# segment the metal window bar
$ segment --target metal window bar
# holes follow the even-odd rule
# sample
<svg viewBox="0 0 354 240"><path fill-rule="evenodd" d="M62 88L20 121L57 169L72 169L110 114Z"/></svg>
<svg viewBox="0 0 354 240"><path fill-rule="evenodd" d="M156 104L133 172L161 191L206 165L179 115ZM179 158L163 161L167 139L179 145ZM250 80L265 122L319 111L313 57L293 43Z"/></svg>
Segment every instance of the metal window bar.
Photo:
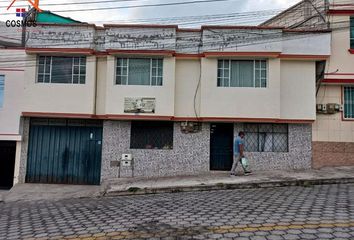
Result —
<svg viewBox="0 0 354 240"><path fill-rule="evenodd" d="M52 61L53 57L50 57L50 78L49 83L53 82L52 81Z"/></svg>
<svg viewBox="0 0 354 240"><path fill-rule="evenodd" d="M152 66L153 60L151 57L150 62L150 86L152 86L152 76L153 72L152 74L153 69Z"/></svg>
<svg viewBox="0 0 354 240"><path fill-rule="evenodd" d="M0 75L0 94L1 92L0 96L1 100L0 98L0 108L2 108L4 104L5 86L5 75Z"/></svg>
<svg viewBox="0 0 354 240"><path fill-rule="evenodd" d="M256 62L257 61L253 60L253 87L256 87L256 81L255 83L256 79Z"/></svg>
<svg viewBox="0 0 354 240"><path fill-rule="evenodd" d="M130 85L128 84L129 82L129 70L130 62L128 57L126 60L126 71L127 71L126 76L126 80L125 83L126 81L126 85ZM123 65L124 67L124 63L123 61Z"/></svg>
<svg viewBox="0 0 354 240"><path fill-rule="evenodd" d="M227 80L228 82L228 87L232 86L231 85L231 60L229 60L228 63L228 68L224 68L227 69L229 73L228 76Z"/></svg>
<svg viewBox="0 0 354 240"><path fill-rule="evenodd" d="M351 16L350 19L350 34L349 32L350 36L350 48L354 48L354 16Z"/></svg>
<svg viewBox="0 0 354 240"><path fill-rule="evenodd" d="M354 117L354 87L349 86L345 86L347 87L344 87L344 118L347 119L353 119Z"/></svg>
<svg viewBox="0 0 354 240"><path fill-rule="evenodd" d="M75 83L74 82L74 73L75 61L74 63L75 58L74 57L70 60L72 60L72 73L71 80L72 80L71 84Z"/></svg>
<svg viewBox="0 0 354 240"><path fill-rule="evenodd" d="M130 149L163 149L168 150L173 149L173 122L162 122L158 121L154 122L132 121L131 124L131 128Z"/></svg>
<svg viewBox="0 0 354 240"><path fill-rule="evenodd" d="M272 134L273 132L272 141L272 152L275 152L274 145L274 126L272 123Z"/></svg>
<svg viewBox="0 0 354 240"><path fill-rule="evenodd" d="M246 124L245 126L246 140L245 138L246 144L246 151L263 152L288 152L289 150L288 129L288 125L284 124ZM277 125L277 130L274 129ZM262 130L260 129L262 125Z"/></svg>
<svg viewBox="0 0 354 240"><path fill-rule="evenodd" d="M268 64L267 60L253 60L253 86L251 87L260 88L266 88L267 86L268 72ZM230 59L226 60L224 59L220 59L222 60L218 60L218 74L217 78L218 82L218 87L231 87L231 65L232 61L240 61L238 60L232 60ZM257 74L256 73L258 70L258 78L259 76L258 83L256 79ZM238 86L240 85L239 81L236 85ZM264 77L262 77L262 73L264 73ZM226 68L226 63L228 63L228 65ZM228 71L228 74L226 74L226 71ZM262 84L263 82L264 80L264 85ZM258 63L258 68L257 66Z"/></svg>

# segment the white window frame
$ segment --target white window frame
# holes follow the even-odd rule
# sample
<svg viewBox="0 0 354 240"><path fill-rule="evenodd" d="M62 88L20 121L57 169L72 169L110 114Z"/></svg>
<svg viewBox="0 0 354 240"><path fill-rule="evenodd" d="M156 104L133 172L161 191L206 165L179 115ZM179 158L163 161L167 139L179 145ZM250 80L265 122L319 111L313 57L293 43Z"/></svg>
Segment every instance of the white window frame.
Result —
<svg viewBox="0 0 354 240"><path fill-rule="evenodd" d="M349 29L349 34L350 44L349 42L350 49L354 48L354 33L352 33L352 28L354 31L354 25L353 27L352 22L354 22L354 14L352 17L351 15L349 20L350 24Z"/></svg>
<svg viewBox="0 0 354 240"><path fill-rule="evenodd" d="M346 120L354 120L354 100L354 96L352 99L352 97L354 94L354 85L350 86L343 86L342 90L343 92L343 100L342 98L344 108L343 113L343 119ZM353 116L353 117L346 117L346 107L345 109L346 103L346 98L345 96L346 92L346 88L350 88L351 91L353 91L353 94L350 94L349 102L351 102L348 104L352 105L352 110L351 108L349 112L348 116L349 115Z"/></svg>
<svg viewBox="0 0 354 240"><path fill-rule="evenodd" d="M72 59L72 69L71 82L69 83L52 83L52 71L53 57L58 57L56 56L52 56L38 55L37 60L37 66L36 83L42 84L86 84L86 78L87 72L85 68L85 82L83 83L80 82L81 76L81 67L85 67L86 69L87 65L86 64L87 60L86 56L64 56ZM44 69L43 73L39 73L39 62L41 57L44 57ZM49 73L46 73L46 70L47 58L50 58L50 68ZM78 74L74 74L74 69L75 65L79 67L79 71ZM38 81L39 74L43 75L43 82ZM78 82L74 83L74 75L79 77L78 78ZM81 60L82 57L85 57L85 64L82 63ZM75 64L75 58L78 58L79 64ZM49 77L49 82L44 81L48 75Z"/></svg>
<svg viewBox="0 0 354 240"><path fill-rule="evenodd" d="M0 74L0 77L3 77L3 93L2 97L3 95L2 104L0 104L0 109L3 109L4 105L5 97L5 75L4 74Z"/></svg>
<svg viewBox="0 0 354 240"><path fill-rule="evenodd" d="M116 57L115 66L115 75L114 84L117 85L138 86L149 86L156 87L163 86L164 81L163 80L163 75L164 69L163 71L164 65L163 63L164 59L162 58L153 58L133 57L128 58L126 57ZM149 85L129 85L129 60L132 59L145 59L150 60L150 78ZM161 85L152 85L152 81L154 77L156 78L156 82L157 84L157 79L160 78L162 79ZM126 77L126 81L127 82L118 84L117 82L117 78L118 76L122 77ZM120 74L118 75L117 69L120 68L122 74L124 67L127 70L126 75ZM161 67L162 71L161 75L159 75L158 70L160 66L159 64L159 60L161 60ZM126 65L118 65L119 59L124 60L121 62L126 62ZM156 66L154 69L153 66L153 60L156 60ZM155 75L153 75L153 71L155 71Z"/></svg>
<svg viewBox="0 0 354 240"><path fill-rule="evenodd" d="M224 77L219 77L219 75L217 75L217 84L219 79L221 79L223 84L222 86L216 86L219 87L234 87L234 86L231 86L231 65L232 61L253 61L253 72L254 70L253 79L253 86L251 87L245 87L235 86L235 87L236 88L258 88L263 89L268 88L268 83L269 75L268 77L269 69L268 60L264 59L218 59L217 72L219 72L219 70L222 70L224 74L224 70L228 70L229 74L228 73L228 77L222 76ZM259 86L257 87L256 84L256 70L259 70ZM265 70L266 74L266 78L262 77L262 70ZM223 61L222 68L219 68L219 61ZM262 80L265 80L265 87L261 87ZM256 64L257 60L259 63L260 68L256 68ZM228 68L225 68L225 61L228 62ZM228 79L228 86L224 84L226 79ZM265 62L265 68L262 67L262 62Z"/></svg>

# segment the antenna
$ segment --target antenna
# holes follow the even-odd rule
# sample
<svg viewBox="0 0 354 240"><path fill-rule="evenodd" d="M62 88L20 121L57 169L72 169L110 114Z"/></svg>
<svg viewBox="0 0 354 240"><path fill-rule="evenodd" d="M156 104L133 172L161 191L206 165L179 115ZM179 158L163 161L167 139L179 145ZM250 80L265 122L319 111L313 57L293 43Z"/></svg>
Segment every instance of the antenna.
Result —
<svg viewBox="0 0 354 240"><path fill-rule="evenodd" d="M34 2L31 1L33 0L27 0L30 4L31 5L38 11L41 12L43 11L39 8L39 0L34 0ZM17 0L13 0L7 9L8 10L11 8L16 1Z"/></svg>

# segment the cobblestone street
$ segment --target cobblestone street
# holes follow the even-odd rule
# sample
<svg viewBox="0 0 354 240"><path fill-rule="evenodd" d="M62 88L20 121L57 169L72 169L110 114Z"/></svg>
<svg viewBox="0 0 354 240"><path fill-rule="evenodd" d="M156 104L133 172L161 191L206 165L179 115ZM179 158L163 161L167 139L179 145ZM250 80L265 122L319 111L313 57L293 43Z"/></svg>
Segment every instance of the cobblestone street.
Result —
<svg viewBox="0 0 354 240"><path fill-rule="evenodd" d="M305 187L293 187L279 188L180 193L93 199L86 199L51 201L24 202L0 204L0 239L76 239L220 239L283 240L300 239L354 239L354 184L344 184L342 185L328 185Z"/></svg>

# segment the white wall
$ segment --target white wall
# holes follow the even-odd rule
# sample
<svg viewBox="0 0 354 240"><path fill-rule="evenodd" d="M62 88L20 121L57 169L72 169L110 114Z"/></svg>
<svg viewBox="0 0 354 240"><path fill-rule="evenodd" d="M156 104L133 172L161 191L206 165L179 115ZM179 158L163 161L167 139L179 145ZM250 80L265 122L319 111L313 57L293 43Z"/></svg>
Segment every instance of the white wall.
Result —
<svg viewBox="0 0 354 240"><path fill-rule="evenodd" d="M95 30L94 26L90 25L83 25L79 26L77 25L73 26L67 25L39 25L32 31L28 31L29 38L26 43L26 47L33 48L80 48L87 49L95 47L93 43L95 35Z"/></svg>
<svg viewBox="0 0 354 240"><path fill-rule="evenodd" d="M332 32L332 54L328 63L326 71L330 73L354 73L354 67L353 69L354 61L354 54L350 54L348 50L350 49L350 31L348 27L341 29ZM350 20L349 16L331 16L332 27L337 27L343 25L343 21L347 27ZM353 78L353 76L332 76L329 78ZM339 21L340 25L336 25Z"/></svg>
<svg viewBox="0 0 354 240"><path fill-rule="evenodd" d="M105 30L106 33L105 38L105 49L113 49L136 50L140 49L150 50L154 49L165 50L174 50L176 42L176 28L162 28L140 27L107 27Z"/></svg>
<svg viewBox="0 0 354 240"><path fill-rule="evenodd" d="M203 51L208 52L222 51L231 52L282 52L282 31L278 29L273 30L273 29L262 30L260 29L226 29L210 29L212 30L205 29L203 32Z"/></svg>
<svg viewBox="0 0 354 240"><path fill-rule="evenodd" d="M94 110L95 87L96 71L96 56L88 56L86 66L86 84L63 84L41 83L36 83L37 73L37 67L34 66L36 61L36 55L27 55L26 62L31 65L25 70L25 95L24 112L35 112L60 113L93 114Z"/></svg>
<svg viewBox="0 0 354 240"><path fill-rule="evenodd" d="M98 57L97 60L97 83L96 110L96 114L100 115L105 114L106 98L106 94L107 74L107 57Z"/></svg>
<svg viewBox="0 0 354 240"><path fill-rule="evenodd" d="M283 43L282 54L288 54L311 55L331 55L331 33L323 33L319 34L309 33L306 34L302 33L288 33L284 36ZM285 36L288 35L288 37Z"/></svg>
<svg viewBox="0 0 354 240"><path fill-rule="evenodd" d="M201 104L201 116L210 117L221 117L244 118L280 118L280 59L271 59L267 62L269 67L268 74L268 84L267 88L247 88L225 87L217 87L217 59L209 58L204 58L202 61L202 80L201 93L202 97Z"/></svg>
<svg viewBox="0 0 354 240"><path fill-rule="evenodd" d="M23 97L24 83L24 62L23 60L25 55L23 50L0 50L0 74L5 76L4 96L3 107L0 107L0 140L15 140L19 137L11 136L5 136L8 135L19 135L19 132L21 109L23 101ZM8 59L11 59L8 63Z"/></svg>
<svg viewBox="0 0 354 240"><path fill-rule="evenodd" d="M336 142L354 142L354 121L342 121L342 113L328 114L317 114L317 118L313 126L313 141ZM322 104L332 103L336 103L340 104L342 96L342 86L329 85L325 85L321 87L317 97L317 103Z"/></svg>
<svg viewBox="0 0 354 240"><path fill-rule="evenodd" d="M336 15L328 17L334 29L344 25L347 27L333 31L332 34L332 53L330 59L327 61L326 72L332 74L325 77L329 79L353 79L354 75L354 54L350 54L349 50L350 48L350 32L348 25L350 20L349 16L338 16ZM337 113L333 114L317 114L317 118L313 126L313 141L332 142L354 142L354 121L342 120L342 113ZM322 85L317 96L317 104L324 104L333 103L342 104L342 85ZM335 1L336 5L342 1Z"/></svg>
<svg viewBox="0 0 354 240"><path fill-rule="evenodd" d="M280 93L281 111L281 118L286 119L300 119L315 120L316 118L315 106L316 102L315 96L316 92L315 85L315 70L316 66L314 61L281 61L281 89Z"/></svg>
<svg viewBox="0 0 354 240"><path fill-rule="evenodd" d="M176 61L176 74L175 105L175 117L196 117L194 106L194 98L199 80L200 72L200 59L181 59ZM196 101L196 110L198 117L200 114L200 96L200 87L197 92Z"/></svg>
<svg viewBox="0 0 354 240"><path fill-rule="evenodd" d="M114 56L108 56L107 59L106 97L105 106L105 114L117 114L119 115L124 114L124 99L127 97L150 97L156 99L156 106L154 114L141 114L144 116L174 116L174 105L175 83L175 58L171 57L167 57L163 58L163 86L147 86L125 85L115 85L115 78L116 60ZM131 113L127 113L126 115L131 115Z"/></svg>

